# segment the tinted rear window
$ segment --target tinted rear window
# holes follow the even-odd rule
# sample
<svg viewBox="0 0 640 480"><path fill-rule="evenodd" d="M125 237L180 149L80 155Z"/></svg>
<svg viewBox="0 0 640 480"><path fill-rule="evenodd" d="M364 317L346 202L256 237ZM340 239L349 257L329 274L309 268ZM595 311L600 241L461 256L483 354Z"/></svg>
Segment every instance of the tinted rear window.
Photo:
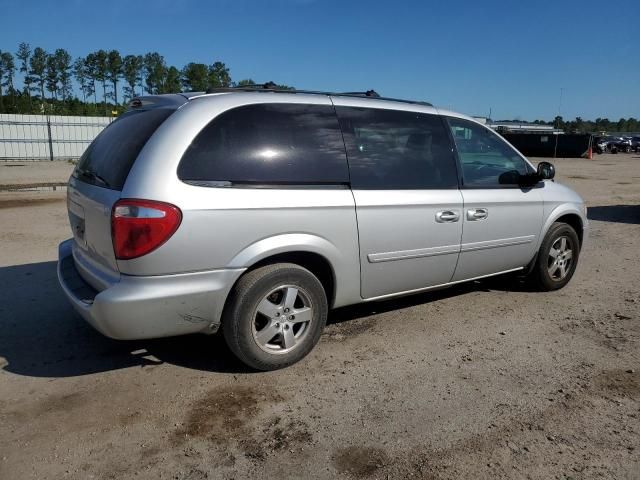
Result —
<svg viewBox="0 0 640 480"><path fill-rule="evenodd" d="M223 113L210 122L196 137L185 153L178 168L179 179L186 181L216 181L243 184L337 184L348 183L348 170L344 145L334 108L329 105L279 104L273 103L242 106Z"/></svg>
<svg viewBox="0 0 640 480"><path fill-rule="evenodd" d="M74 174L80 180L100 186L118 190L122 189L128 174L135 160L146 143L156 130L175 110L164 108L127 112L103 130L90 145L81 157Z"/></svg>
<svg viewBox="0 0 640 480"><path fill-rule="evenodd" d="M337 113L342 127L348 155L352 187L356 189L442 189L457 188L457 171L451 143L441 118L435 115L413 112L367 108L337 107Z"/></svg>

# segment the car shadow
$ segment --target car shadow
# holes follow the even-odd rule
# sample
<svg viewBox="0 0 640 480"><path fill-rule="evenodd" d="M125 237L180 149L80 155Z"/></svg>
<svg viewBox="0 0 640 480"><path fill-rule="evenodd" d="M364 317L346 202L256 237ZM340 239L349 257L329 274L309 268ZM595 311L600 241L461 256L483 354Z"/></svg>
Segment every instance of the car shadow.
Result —
<svg viewBox="0 0 640 480"><path fill-rule="evenodd" d="M146 367L167 363L191 369L221 373L248 374L253 372L238 361L227 348L221 335L191 335L161 339L130 341L117 341L105 337L93 329L76 314L66 299L58 284L55 261L0 267L0 369L13 374L36 377L73 377L133 367ZM374 302L336 309L330 313L328 324L336 324L385 312L414 306L464 294L472 291L508 288L518 289L511 275L507 280L493 279L462 284L446 289L379 302Z"/></svg>
<svg viewBox="0 0 640 480"><path fill-rule="evenodd" d="M521 270L486 278L462 283L451 286L425 292L398 297L383 301L367 302L339 308L331 311L327 324L337 324L373 315L406 308L459 296L473 292L489 292L493 291L512 292L538 292L539 290L534 283L527 281Z"/></svg>
<svg viewBox="0 0 640 480"><path fill-rule="evenodd" d="M609 206L600 206L588 207L587 212L588 219L598 221L602 221L618 223L636 224L640 224L640 205L611 205Z"/></svg>
<svg viewBox="0 0 640 480"><path fill-rule="evenodd" d="M161 339L133 341L119 341L110 339L97 332L78 316L67 301L58 283L55 262L51 261L0 268L0 358L0 367L5 371L20 375L39 377L65 377L78 376L138 366L143 367L167 363L183 366L187 368L228 373L251 373L228 350L223 340L217 336L194 335Z"/></svg>
<svg viewBox="0 0 640 480"><path fill-rule="evenodd" d="M420 305L462 295L470 292L477 291L483 288L483 284L479 281L465 283L417 294L413 294L394 298L388 300L367 302L338 308L331 311L327 323L328 325L337 324L370 316Z"/></svg>

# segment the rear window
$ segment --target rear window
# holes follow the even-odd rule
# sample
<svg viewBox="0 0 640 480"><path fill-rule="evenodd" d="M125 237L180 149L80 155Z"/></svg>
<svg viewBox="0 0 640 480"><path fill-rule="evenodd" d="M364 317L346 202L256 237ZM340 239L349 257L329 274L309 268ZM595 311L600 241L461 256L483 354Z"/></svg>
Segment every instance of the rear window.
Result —
<svg viewBox="0 0 640 480"><path fill-rule="evenodd" d="M415 112L367 108L345 107L337 107L337 112L342 128L348 155L351 178L351 184L354 189L444 189L457 188L458 184L456 165L450 141L441 118L435 115Z"/></svg>
<svg viewBox="0 0 640 480"><path fill-rule="evenodd" d="M164 108L156 108L156 109L127 112L103 130L90 145L81 157L73 175L81 181L116 190L121 190L128 174L135 160L146 143L156 130L175 110Z"/></svg>
<svg viewBox="0 0 640 480"><path fill-rule="evenodd" d="M178 177L184 181L211 182L228 182L232 184L302 184L315 185L348 183L348 169L345 150L339 125L334 109L331 105L282 104L273 103L247 105L224 112L209 123L195 138L185 153L178 168Z"/></svg>

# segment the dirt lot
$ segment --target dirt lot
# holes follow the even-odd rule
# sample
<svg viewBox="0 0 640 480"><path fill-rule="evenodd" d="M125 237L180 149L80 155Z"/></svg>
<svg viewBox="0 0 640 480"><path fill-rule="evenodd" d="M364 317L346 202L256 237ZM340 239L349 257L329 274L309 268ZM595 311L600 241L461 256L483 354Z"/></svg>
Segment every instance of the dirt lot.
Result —
<svg viewBox="0 0 640 480"><path fill-rule="evenodd" d="M74 164L64 161L25 161L23 162L0 162L0 187L4 185L17 185L47 183L59 183L67 181L73 170Z"/></svg>
<svg viewBox="0 0 640 480"><path fill-rule="evenodd" d="M57 286L55 263L57 243L70 235L66 220L64 194L0 194L0 479L114 478L173 479L236 478L575 478L640 478L640 161L639 155L603 155L591 160L556 160L559 180L572 186L588 201L592 232L574 280L562 291L543 294L528 291L510 278L479 282L444 291L333 312L321 343L305 361L281 372L249 373L232 359L220 339L200 336L141 342L117 342L102 337L74 315ZM6 177L1 167L0 183L16 183Z"/></svg>

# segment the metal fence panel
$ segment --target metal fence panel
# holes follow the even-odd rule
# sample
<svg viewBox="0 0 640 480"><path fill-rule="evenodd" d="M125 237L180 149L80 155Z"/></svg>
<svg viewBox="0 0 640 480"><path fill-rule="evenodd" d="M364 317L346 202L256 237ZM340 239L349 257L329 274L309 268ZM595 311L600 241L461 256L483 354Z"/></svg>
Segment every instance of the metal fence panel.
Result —
<svg viewBox="0 0 640 480"><path fill-rule="evenodd" d="M570 134L552 135L544 133L503 133L502 136L520 151L524 156L545 157L578 158L586 156L592 141L592 136L589 134Z"/></svg>
<svg viewBox="0 0 640 480"><path fill-rule="evenodd" d="M36 160L67 160L79 158L90 143L113 119L105 117L59 116L8 114L0 114L0 161L6 161L17 160L21 161Z"/></svg>

